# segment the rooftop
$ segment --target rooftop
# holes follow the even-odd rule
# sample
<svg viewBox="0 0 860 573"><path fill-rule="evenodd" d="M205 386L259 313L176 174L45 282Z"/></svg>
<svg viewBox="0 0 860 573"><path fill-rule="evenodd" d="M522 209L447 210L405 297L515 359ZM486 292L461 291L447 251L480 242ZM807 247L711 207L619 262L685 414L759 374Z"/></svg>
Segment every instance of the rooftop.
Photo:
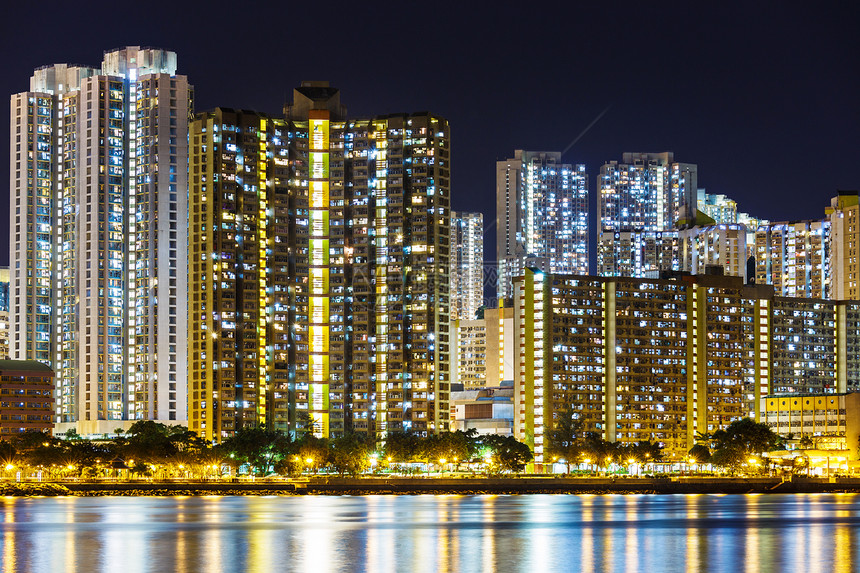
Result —
<svg viewBox="0 0 860 573"><path fill-rule="evenodd" d="M15 372L21 372L25 371L53 373L53 370L48 366L40 362L32 360L0 360L0 372L14 371Z"/></svg>

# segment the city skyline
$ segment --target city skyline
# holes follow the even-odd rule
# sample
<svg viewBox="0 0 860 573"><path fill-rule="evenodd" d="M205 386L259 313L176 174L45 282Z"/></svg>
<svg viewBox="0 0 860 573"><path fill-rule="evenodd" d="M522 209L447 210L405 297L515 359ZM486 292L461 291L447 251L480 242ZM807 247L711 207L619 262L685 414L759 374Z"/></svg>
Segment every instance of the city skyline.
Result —
<svg viewBox="0 0 860 573"><path fill-rule="evenodd" d="M351 112L361 116L423 108L450 119L453 140L452 209L486 212L493 193L493 164L516 148L563 149L596 118L601 117L562 157L565 162L585 164L590 174L625 151L671 151L700 166L702 188L734 198L741 210L779 221L820 217L835 190L856 188L857 146L851 143L860 119L849 95L857 92L858 74L846 73L858 59L850 41L853 8L746 7L742 18L725 7L654 11L632 5L610 13L601 7L563 8L549 20L541 15L467 8L456 14L443 5L429 14L407 6L400 17L416 21L414 29L391 30L394 39L371 36L366 47L370 54L393 41L406 44L413 33L442 39L435 55L390 56L400 65L414 57L416 65L433 64L439 71L417 81L406 65L390 66L387 75L367 75L347 60L349 31L363 23L371 26L380 15L367 8L341 8L345 24L332 24L331 39L317 52L272 72L275 54L312 39L311 30L296 29L285 49L273 38L260 38L257 49L271 57L247 58L237 51L202 42L202 31L215 24L215 16L193 13L200 26L187 27L191 13L163 21L158 14L135 14L133 27L106 27L98 37L69 34L68 29L107 17L122 19L125 8L115 6L100 17L57 10L41 30L52 42L27 43L28 49L8 65L2 84L9 95L27 88L20 81L38 67L59 62L93 62L106 47L136 44L158 46L180 53L182 70L196 87L196 112L226 106L278 113L293 86L308 78L327 79L357 97L350 102ZM567 44L556 46L568 14L584 24ZM250 38L257 11L236 15L238 35ZM803 156L803 168L761 170L760 165L778 165ZM314 9L295 6L290 18L312 22ZM24 27L3 37L9 46L21 45L27 32ZM515 17L522 33L507 35L493 32ZM575 81L556 71L559 63L579 71ZM521 74L515 83L495 72L511 67ZM485 250L495 252L495 236L487 224ZM0 237L0 264L6 264L8 239ZM651 64L632 57L643 50L656 54ZM0 193L0 217L7 220L6 190ZM550 56L529 66L519 65L542 54ZM474 96L480 97L481 113L474 113ZM475 32L473 22L487 21ZM474 41L480 49L467 49Z"/></svg>

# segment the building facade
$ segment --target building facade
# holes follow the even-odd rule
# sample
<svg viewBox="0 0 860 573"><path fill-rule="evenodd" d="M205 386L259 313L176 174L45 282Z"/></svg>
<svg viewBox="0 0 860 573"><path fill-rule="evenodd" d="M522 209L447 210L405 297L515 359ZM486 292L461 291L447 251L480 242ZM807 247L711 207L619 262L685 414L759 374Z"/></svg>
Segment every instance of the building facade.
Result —
<svg viewBox="0 0 860 573"><path fill-rule="evenodd" d="M589 267L588 178L584 165L561 163L561 153L515 150L514 157L498 162L496 167L498 297L511 298L513 291L513 280L527 267L541 268L547 272L586 274Z"/></svg>
<svg viewBox="0 0 860 573"><path fill-rule="evenodd" d="M451 393L451 431L464 431L473 430L479 435L492 435L511 436L513 432L513 388L507 385L500 387L489 387L455 392Z"/></svg>
<svg viewBox="0 0 860 573"><path fill-rule="evenodd" d="M513 307L500 307L492 309L485 309L482 316L472 320L461 320L456 322L452 331L452 353L451 364L452 368L451 383L462 384L466 391L486 387L496 387L513 380L514 344L513 319Z"/></svg>
<svg viewBox="0 0 860 573"><path fill-rule="evenodd" d="M791 297L829 298L831 279L828 266L830 246L830 221L825 219L804 221L772 223L758 227L755 237L756 283L773 285L777 295Z"/></svg>
<svg viewBox="0 0 860 573"><path fill-rule="evenodd" d="M684 243L678 231L670 230L660 232L652 231L630 232L602 232L598 237L597 272L601 276L659 277L662 271L684 271L685 258Z"/></svg>
<svg viewBox="0 0 860 573"><path fill-rule="evenodd" d="M191 127L190 286L189 428L208 439L220 441L240 428L265 422L271 428L331 437L351 430L380 438L393 429L427 434L447 429L449 381L450 147L447 121L431 114L394 115L348 120L338 90L323 82L304 82L281 118L223 108L198 116Z"/></svg>
<svg viewBox="0 0 860 573"><path fill-rule="evenodd" d="M836 300L860 300L860 289L857 284L860 279L860 211L860 197L856 191L841 191L831 201L831 205L826 211L830 226L830 245L827 264L827 273L830 279L830 297Z"/></svg>
<svg viewBox="0 0 860 573"><path fill-rule="evenodd" d="M39 360L56 371L57 398L54 412L58 423L78 424L80 434L103 430L129 419L185 420L186 416L185 381L187 137L193 90L185 77L177 74L176 54L166 50L131 47L106 52L100 69L59 64L37 69L30 81L30 90L11 97L11 266L10 273L11 353L14 358Z"/></svg>
<svg viewBox="0 0 860 573"><path fill-rule="evenodd" d="M860 342L859 303L776 297L771 286L746 285L738 276L681 276L671 279L606 278L590 276L553 275L529 268L517 282L514 314L518 353L515 374L515 435L533 446L537 462L541 462L548 431L560 416L569 416L606 440L632 443L648 440L663 444L668 456L680 459L694 445L696 433L710 433L746 416L760 419L761 397L778 392L845 392L860 388L856 346Z"/></svg>
<svg viewBox="0 0 860 573"><path fill-rule="evenodd" d="M697 195L697 165L675 162L673 152L659 153L623 153L622 162L611 161L601 167L597 180L598 206L597 241L597 273L602 276L629 276L644 277L663 270L680 270L680 259L666 254L673 249L671 242L677 240L677 231L694 225L696 221Z"/></svg>
<svg viewBox="0 0 860 573"><path fill-rule="evenodd" d="M479 308L484 304L484 283L483 215L479 213L461 212L451 212L450 258L451 262L450 309L452 320L471 320L475 318Z"/></svg>
<svg viewBox="0 0 860 573"><path fill-rule="evenodd" d="M9 271L8 267L0 268L0 360L9 360L9 333L10 329L9 314Z"/></svg>
<svg viewBox="0 0 860 573"><path fill-rule="evenodd" d="M718 223L713 225L703 226L696 226L679 232L679 237L681 244L681 270L689 272L694 275L705 274L709 266L720 266L724 275L742 277L746 283L747 275L747 231L745 226L731 223Z"/></svg>
<svg viewBox="0 0 860 573"><path fill-rule="evenodd" d="M41 362L33 361L0 360L0 439L7 439L28 431L51 432L54 426L54 374L50 367Z"/></svg>
<svg viewBox="0 0 860 573"><path fill-rule="evenodd" d="M709 217L713 219L715 223L732 224L737 223L738 214L737 207L737 202L723 194L708 194L704 188L697 189L697 209Z"/></svg>

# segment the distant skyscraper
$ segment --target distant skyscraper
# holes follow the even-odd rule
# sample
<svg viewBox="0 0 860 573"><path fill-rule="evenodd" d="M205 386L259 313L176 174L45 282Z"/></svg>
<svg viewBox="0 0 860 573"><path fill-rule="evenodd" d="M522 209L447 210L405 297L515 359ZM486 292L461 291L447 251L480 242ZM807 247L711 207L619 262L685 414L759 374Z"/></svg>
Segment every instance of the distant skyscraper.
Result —
<svg viewBox="0 0 860 573"><path fill-rule="evenodd" d="M9 359L9 329L10 325L9 318L9 267L0 267L0 360L4 360Z"/></svg>
<svg viewBox="0 0 860 573"><path fill-rule="evenodd" d="M483 242L483 217L482 213L451 212L451 229L450 250L451 266L450 307L452 320L461 319L472 320L483 303L483 261L484 257Z"/></svg>
<svg viewBox="0 0 860 573"><path fill-rule="evenodd" d="M80 431L108 431L120 421L132 419L185 420L186 412L185 384L187 133L192 91L185 77L176 74L176 55L166 50L131 47L106 52L100 69L59 64L37 69L30 81L30 90L11 97L11 284L12 356L18 360L34 359L49 365L56 371L56 421L79 424Z"/></svg>
<svg viewBox="0 0 860 573"><path fill-rule="evenodd" d="M189 395L189 428L208 439L222 440L241 428L265 423L271 428L328 437L351 431L379 438L399 429L424 434L447 430L449 421L450 144L447 120L430 114L399 114L348 120L337 89L324 82L304 82L281 117L221 108L197 116L191 127Z"/></svg>
<svg viewBox="0 0 860 573"><path fill-rule="evenodd" d="M840 191L837 196L832 199L830 208L826 210L830 224L830 244L828 266L828 272L830 277L831 297L836 300L860 300L860 289L857 284L860 280L860 198L857 191Z"/></svg>
<svg viewBox="0 0 860 573"><path fill-rule="evenodd" d="M747 233L744 225L721 223L707 226L698 226L679 231L682 253L682 270L695 274L706 274L708 266L720 266L724 275L741 277L746 281L747 244Z"/></svg>
<svg viewBox="0 0 860 573"><path fill-rule="evenodd" d="M586 274L589 266L588 203L588 184L585 166L561 163L561 154L557 152L533 152L516 150L513 158L498 162L496 171L498 296L508 298L513 295L513 279L522 274L527 267L539 268L548 272Z"/></svg>
<svg viewBox="0 0 860 573"><path fill-rule="evenodd" d="M658 153L623 153L622 164L612 161L602 166L598 178L598 199L597 256L598 274L605 276L647 276L665 269L679 270L680 260L665 254L673 249L677 239L677 230L694 226L696 219L697 193L697 165L675 162L673 152ZM638 249L637 244L647 245L644 250Z"/></svg>
<svg viewBox="0 0 860 573"><path fill-rule="evenodd" d="M831 225L829 219L791 222L779 222L761 226L757 231L755 240L756 284L772 284L778 296L791 297L829 298L831 279L828 270Z"/></svg>
<svg viewBox="0 0 860 573"><path fill-rule="evenodd" d="M737 223L738 212L737 211L737 202L722 194L708 194L705 189L697 189L697 208L702 212L713 219L716 224L722 223L729 224Z"/></svg>

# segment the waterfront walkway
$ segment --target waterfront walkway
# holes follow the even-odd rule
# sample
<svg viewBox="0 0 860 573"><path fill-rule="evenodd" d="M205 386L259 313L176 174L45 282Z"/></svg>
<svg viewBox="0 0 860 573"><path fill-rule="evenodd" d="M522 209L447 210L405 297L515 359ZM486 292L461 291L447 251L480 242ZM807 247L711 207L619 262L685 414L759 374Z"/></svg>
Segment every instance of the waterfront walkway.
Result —
<svg viewBox="0 0 860 573"><path fill-rule="evenodd" d="M759 493L860 493L860 478L808 478L795 476L791 482L776 478L678 477L672 478L570 478L548 477L458 478L385 478L373 477L355 478L319 477L291 480L263 478L252 481L161 481L67 482L61 483L74 495L303 495L432 494L532 494L545 493L568 494L736 494Z"/></svg>

